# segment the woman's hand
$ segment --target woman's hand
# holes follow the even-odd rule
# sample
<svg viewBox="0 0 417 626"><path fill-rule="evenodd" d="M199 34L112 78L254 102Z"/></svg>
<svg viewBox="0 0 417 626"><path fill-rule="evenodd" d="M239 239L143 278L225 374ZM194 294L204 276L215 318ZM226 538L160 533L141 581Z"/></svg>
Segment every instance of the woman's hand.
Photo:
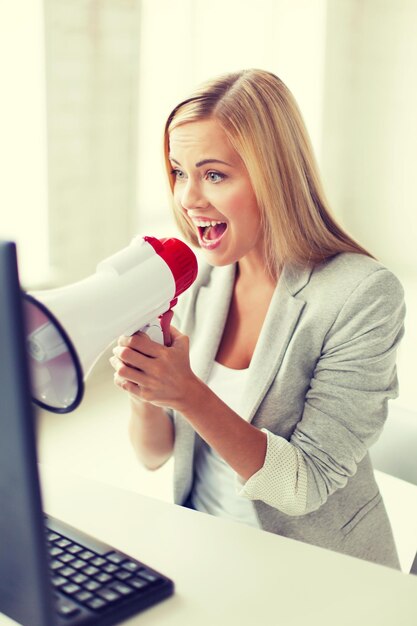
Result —
<svg viewBox="0 0 417 626"><path fill-rule="evenodd" d="M123 336L119 338L117 347L113 351L114 355L110 361L115 370L115 384L128 392L134 397L157 406L170 408L181 411L186 400L190 384L198 380L191 370L189 355L189 338L171 326L171 346L163 346L151 340L146 334L141 332L129 337Z"/></svg>
<svg viewBox="0 0 417 626"><path fill-rule="evenodd" d="M181 413L199 435L224 458L224 459L245 481L263 466L266 453L266 434L244 420L211 391L191 370L189 356L189 338L171 326L171 346L164 346L152 341L145 333L139 333L130 337L121 337L111 360L112 364L116 371L114 383L130 393L131 397L158 407L171 408ZM156 468L168 458L172 451L174 438L172 421L167 419L171 427L165 429L163 443L161 444L160 427L155 427L155 417L149 414L144 428L142 420L134 420L134 427L141 432L132 436L135 441L139 456L148 467ZM135 412L140 414L147 405L140 403Z"/></svg>

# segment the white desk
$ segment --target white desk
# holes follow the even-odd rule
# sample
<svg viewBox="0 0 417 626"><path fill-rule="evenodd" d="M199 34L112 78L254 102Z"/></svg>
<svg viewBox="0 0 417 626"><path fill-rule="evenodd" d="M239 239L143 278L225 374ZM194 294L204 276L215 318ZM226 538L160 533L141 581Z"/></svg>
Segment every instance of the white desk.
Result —
<svg viewBox="0 0 417 626"><path fill-rule="evenodd" d="M389 569L281 537L240 524L226 521L71 474L62 473L46 466L41 469L46 511L132 555L172 578L176 585L176 593L172 598L126 622L130 624L168 626L252 626L257 625L308 626L415 626L417 622L417 577L403 574Z"/></svg>
<svg viewBox="0 0 417 626"><path fill-rule="evenodd" d="M417 625L417 577L408 575L258 530L244 525L226 521L75 475L44 466L41 470L46 511L149 564L172 578L177 586L173 597L129 620L124 624L143 626L305 626L412 626ZM15 624L10 619L0 616L0 626Z"/></svg>
<svg viewBox="0 0 417 626"><path fill-rule="evenodd" d="M143 626L270 626L417 626L417 578L375 565L261 531L178 507L169 502L150 498L136 492L144 487L145 479L129 450L126 434L127 417L125 399L111 384L99 385L102 372L91 380L84 402L76 412L67 416L41 415L39 441L45 509L49 513L141 560L172 578L176 585L176 596L124 623ZM151 475L147 493L158 486L159 477ZM15 624L10 619L0 616L0 626Z"/></svg>

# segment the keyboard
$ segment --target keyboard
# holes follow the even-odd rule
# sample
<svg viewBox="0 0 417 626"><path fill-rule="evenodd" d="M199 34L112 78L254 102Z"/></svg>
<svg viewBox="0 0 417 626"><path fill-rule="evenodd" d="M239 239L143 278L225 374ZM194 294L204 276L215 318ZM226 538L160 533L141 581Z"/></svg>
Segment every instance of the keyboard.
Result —
<svg viewBox="0 0 417 626"><path fill-rule="evenodd" d="M59 623L77 626L92 624L111 626L151 606L172 595L175 586L171 580L143 563L49 516L45 516L46 535L50 561L51 577Z"/></svg>

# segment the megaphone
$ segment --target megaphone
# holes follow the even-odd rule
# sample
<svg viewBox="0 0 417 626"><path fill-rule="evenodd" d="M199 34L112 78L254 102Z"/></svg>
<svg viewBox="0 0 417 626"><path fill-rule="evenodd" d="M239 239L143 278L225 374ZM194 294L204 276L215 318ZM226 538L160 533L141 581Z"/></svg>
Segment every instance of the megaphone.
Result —
<svg viewBox="0 0 417 626"><path fill-rule="evenodd" d="M197 275L197 261L195 255L186 244L176 238L162 239L147 236L134 238L130 245L98 264L95 274L69 286L43 291L22 293L27 331L27 348L32 384L32 400L42 408L58 413L66 413L75 409L81 401L84 390L84 380L102 353L120 335L131 335L140 330L159 343L169 344L169 323L172 316L167 314L177 302L177 297L192 285Z"/></svg>

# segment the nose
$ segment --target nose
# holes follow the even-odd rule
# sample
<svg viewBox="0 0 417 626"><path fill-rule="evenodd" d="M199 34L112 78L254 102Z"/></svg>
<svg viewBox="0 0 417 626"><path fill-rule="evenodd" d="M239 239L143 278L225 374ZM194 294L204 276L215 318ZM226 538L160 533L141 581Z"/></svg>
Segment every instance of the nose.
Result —
<svg viewBox="0 0 417 626"><path fill-rule="evenodd" d="M208 207L209 203L205 197L200 185L196 182L189 178L184 186L182 186L179 199L182 207L187 212L192 210L199 209L203 209Z"/></svg>

